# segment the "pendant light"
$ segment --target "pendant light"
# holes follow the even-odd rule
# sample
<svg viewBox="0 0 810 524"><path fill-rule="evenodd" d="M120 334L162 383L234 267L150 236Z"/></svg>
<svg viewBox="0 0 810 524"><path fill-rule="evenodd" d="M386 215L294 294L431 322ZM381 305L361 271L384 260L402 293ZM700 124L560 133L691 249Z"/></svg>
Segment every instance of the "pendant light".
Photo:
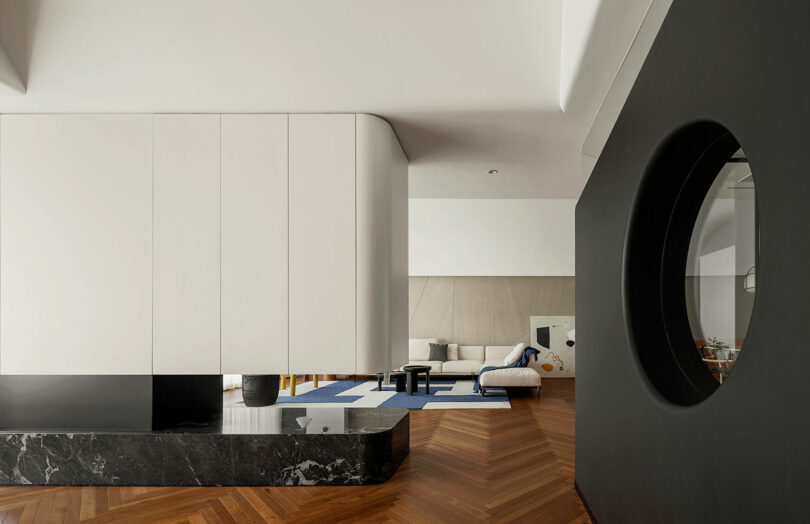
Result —
<svg viewBox="0 0 810 524"><path fill-rule="evenodd" d="M754 294L756 286L756 271L755 266L752 266L745 275L744 280L744 291Z"/></svg>

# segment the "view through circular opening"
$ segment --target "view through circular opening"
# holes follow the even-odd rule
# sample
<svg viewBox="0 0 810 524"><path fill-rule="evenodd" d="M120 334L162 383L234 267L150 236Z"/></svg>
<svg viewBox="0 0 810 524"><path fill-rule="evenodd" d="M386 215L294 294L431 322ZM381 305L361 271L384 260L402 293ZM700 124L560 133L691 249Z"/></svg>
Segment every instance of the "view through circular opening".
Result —
<svg viewBox="0 0 810 524"><path fill-rule="evenodd" d="M656 151L647 167L637 194L626 245L624 294L628 326L639 361L650 382L664 397L676 404L691 405L703 401L723 383L737 362L751 316L754 298L758 231L754 183L747 157L734 136L722 126L713 122L698 122L678 130Z"/></svg>
<svg viewBox="0 0 810 524"><path fill-rule="evenodd" d="M754 178L743 150L739 149L723 166L711 186L700 208L690 241L685 280L686 305L691 331L701 359L715 379L721 384L731 371L741 351L753 308L755 290L757 226Z"/></svg>

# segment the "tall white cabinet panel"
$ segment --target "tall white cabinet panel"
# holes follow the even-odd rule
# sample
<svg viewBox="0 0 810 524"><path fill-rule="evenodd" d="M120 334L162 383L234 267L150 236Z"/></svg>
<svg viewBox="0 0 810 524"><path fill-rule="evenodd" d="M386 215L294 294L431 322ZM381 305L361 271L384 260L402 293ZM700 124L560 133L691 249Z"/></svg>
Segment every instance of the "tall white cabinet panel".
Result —
<svg viewBox="0 0 810 524"><path fill-rule="evenodd" d="M5 115L0 118L0 328L0 374L151 374L151 252L152 244L151 117L146 115Z"/></svg>
<svg viewBox="0 0 810 524"><path fill-rule="evenodd" d="M158 374L220 374L220 143L220 115L185 114L187 115L154 115L154 273L153 282L154 296L153 373Z"/></svg>
<svg viewBox="0 0 810 524"><path fill-rule="evenodd" d="M355 115L289 115L289 277L290 373L354 373L356 368L355 356L356 337L355 166Z"/></svg>
<svg viewBox="0 0 810 524"><path fill-rule="evenodd" d="M222 373L265 374L288 373L288 212L287 115L244 115L222 115L222 161L221 184L222 242Z"/></svg>
<svg viewBox="0 0 810 524"><path fill-rule="evenodd" d="M407 251L407 160L393 131L387 122L375 116L358 114L356 124L356 210L357 234L357 373L369 374L398 368L408 362L408 286Z"/></svg>
<svg viewBox="0 0 810 524"><path fill-rule="evenodd" d="M369 374L395 369L408 363L408 162L390 125L377 116L357 114L357 369L357 373Z"/></svg>
<svg viewBox="0 0 810 524"><path fill-rule="evenodd" d="M409 357L408 339L409 335L409 269L408 262L409 258L408 211L409 207L408 198L409 189L408 182L408 159L391 129L392 151L390 172L392 177L391 200L391 254L391 293L389 297L390 311L389 320L391 324L390 333L391 369L396 369L408 363Z"/></svg>

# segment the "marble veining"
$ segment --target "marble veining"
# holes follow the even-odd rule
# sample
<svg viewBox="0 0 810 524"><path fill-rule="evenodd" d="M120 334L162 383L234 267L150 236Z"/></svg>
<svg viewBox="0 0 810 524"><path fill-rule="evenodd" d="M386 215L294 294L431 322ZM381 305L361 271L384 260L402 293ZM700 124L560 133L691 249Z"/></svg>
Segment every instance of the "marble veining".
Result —
<svg viewBox="0 0 810 524"><path fill-rule="evenodd" d="M409 417L407 409L353 408L237 408L243 415L223 413L223 422L207 426L192 426L152 432L0 432L0 485L166 485L175 486L198 485L355 485L381 482L390 478L409 451ZM301 417L308 417L309 423L304 427L297 421Z"/></svg>

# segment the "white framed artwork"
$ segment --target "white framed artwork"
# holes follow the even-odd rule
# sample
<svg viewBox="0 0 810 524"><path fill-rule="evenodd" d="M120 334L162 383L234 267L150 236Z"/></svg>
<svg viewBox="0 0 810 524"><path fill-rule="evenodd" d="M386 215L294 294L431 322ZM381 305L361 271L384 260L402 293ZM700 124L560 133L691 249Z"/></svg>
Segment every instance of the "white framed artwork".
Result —
<svg viewBox="0 0 810 524"><path fill-rule="evenodd" d="M530 345L540 351L537 362L532 361L531 366L537 369L545 377L575 377L575 316L530 316L530 323Z"/></svg>

